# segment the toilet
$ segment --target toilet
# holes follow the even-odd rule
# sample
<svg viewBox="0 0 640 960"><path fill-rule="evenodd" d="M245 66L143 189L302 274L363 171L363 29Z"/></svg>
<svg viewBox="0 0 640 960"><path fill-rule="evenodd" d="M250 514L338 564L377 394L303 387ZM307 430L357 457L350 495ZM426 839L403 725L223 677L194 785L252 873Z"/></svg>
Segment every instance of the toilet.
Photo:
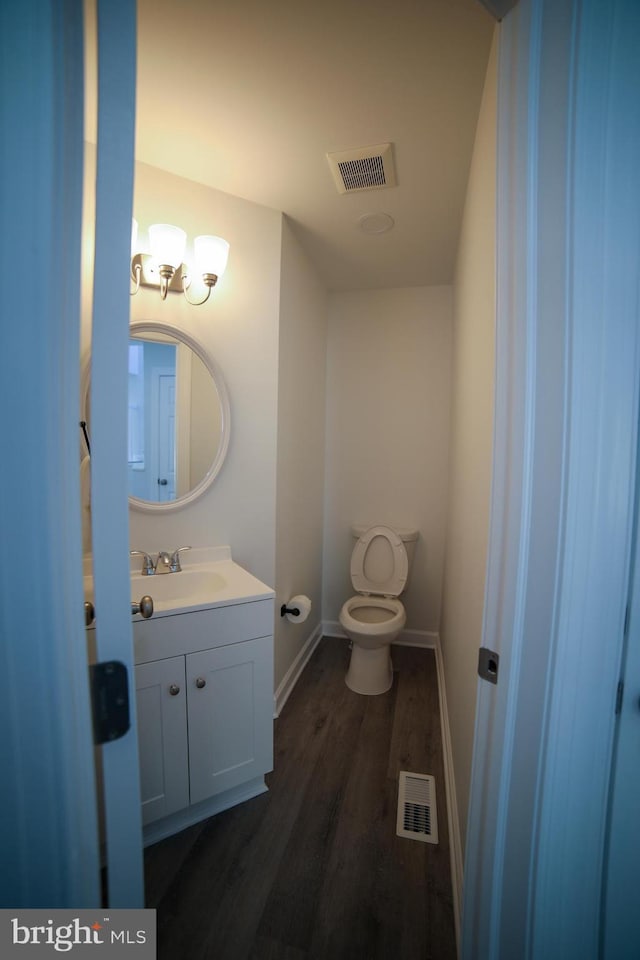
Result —
<svg viewBox="0 0 640 960"><path fill-rule="evenodd" d="M356 542L351 559L351 581L357 593L343 604L338 620L352 643L351 659L345 679L346 685L356 693L367 695L383 694L389 690L393 681L393 671L389 647L405 626L406 616L404 606L398 598L405 588L418 535L418 531L381 525L368 526L354 526L351 530Z"/></svg>

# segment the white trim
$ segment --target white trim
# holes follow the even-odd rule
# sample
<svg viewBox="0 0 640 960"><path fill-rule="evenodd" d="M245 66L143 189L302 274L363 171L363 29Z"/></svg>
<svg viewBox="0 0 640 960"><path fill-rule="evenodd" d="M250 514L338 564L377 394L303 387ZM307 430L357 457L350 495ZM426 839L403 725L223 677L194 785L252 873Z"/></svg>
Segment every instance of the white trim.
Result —
<svg viewBox="0 0 640 960"><path fill-rule="evenodd" d="M439 636L435 648L436 667L437 671L443 757L445 780L445 790L448 826L454 919L456 938L457 953L460 957L461 945L461 915L463 880L463 858L456 789L451 736L447 703L444 664Z"/></svg>
<svg viewBox="0 0 640 960"><path fill-rule="evenodd" d="M132 0L110 3L98 0L98 125L95 232L95 265L93 281L91 400L91 504L94 601L97 612L95 636L97 659L121 661L127 669L130 710L130 729L120 738L102 745L105 823L108 861L108 906L132 908L144 905L140 790L132 632L130 609L127 440L128 350L130 297L129 290L130 236L132 210L135 122L136 3Z"/></svg>
<svg viewBox="0 0 640 960"><path fill-rule="evenodd" d="M438 632L415 630L403 630L397 639L393 641L393 645L412 646L434 649L439 645L440 641ZM324 636L337 638L348 639L347 635L339 622L335 621L323 621L322 626L322 631Z"/></svg>
<svg viewBox="0 0 640 960"><path fill-rule="evenodd" d="M283 708L309 660L323 636L323 625L321 621L311 634L290 666L275 692L274 697L274 718L278 718Z"/></svg>
<svg viewBox="0 0 640 960"><path fill-rule="evenodd" d="M416 647L420 647L428 649L438 649L440 645L440 638L438 632L413 630L403 630L399 636L393 643L393 645Z"/></svg>

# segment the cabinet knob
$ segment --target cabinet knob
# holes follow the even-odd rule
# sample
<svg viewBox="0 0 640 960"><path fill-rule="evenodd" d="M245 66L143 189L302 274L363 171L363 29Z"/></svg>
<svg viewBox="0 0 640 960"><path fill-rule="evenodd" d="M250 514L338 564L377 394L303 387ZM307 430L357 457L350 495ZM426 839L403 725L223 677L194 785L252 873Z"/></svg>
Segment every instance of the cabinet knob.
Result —
<svg viewBox="0 0 640 960"><path fill-rule="evenodd" d="M139 613L143 618L147 619L152 616L154 609L152 597L146 595L141 598L140 603L131 602L131 615L133 616Z"/></svg>
<svg viewBox="0 0 640 960"><path fill-rule="evenodd" d="M196 687L200 689L204 688L206 686L206 682L205 678L201 677L198 677L195 682Z"/></svg>
<svg viewBox="0 0 640 960"><path fill-rule="evenodd" d="M169 688L169 692L171 696L175 696L179 694L180 692L180 686L176 684L171 684Z"/></svg>

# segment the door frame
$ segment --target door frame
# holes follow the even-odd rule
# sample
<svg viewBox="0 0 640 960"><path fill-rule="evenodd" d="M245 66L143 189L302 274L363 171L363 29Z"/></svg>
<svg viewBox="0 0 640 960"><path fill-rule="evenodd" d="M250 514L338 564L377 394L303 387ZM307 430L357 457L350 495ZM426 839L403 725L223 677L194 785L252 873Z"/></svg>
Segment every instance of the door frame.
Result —
<svg viewBox="0 0 640 960"><path fill-rule="evenodd" d="M144 901L140 791L130 582L127 448L130 251L134 167L136 56L136 0L97 0L98 52L98 118L94 273L91 342L91 403L92 455L91 459L92 557L96 616L95 635L98 661L120 661L127 670L131 725L123 737L104 744L102 751L103 788L106 840L108 905L117 908L143 907Z"/></svg>
<svg viewBox="0 0 640 960"><path fill-rule="evenodd" d="M638 301L640 250L640 134L633 94L640 87L637 6L632 0L522 0L500 25L498 117L498 245L495 449L483 643L500 654L498 686L479 682L465 874L462 957L471 958L598 956L607 805L631 551L640 368Z"/></svg>

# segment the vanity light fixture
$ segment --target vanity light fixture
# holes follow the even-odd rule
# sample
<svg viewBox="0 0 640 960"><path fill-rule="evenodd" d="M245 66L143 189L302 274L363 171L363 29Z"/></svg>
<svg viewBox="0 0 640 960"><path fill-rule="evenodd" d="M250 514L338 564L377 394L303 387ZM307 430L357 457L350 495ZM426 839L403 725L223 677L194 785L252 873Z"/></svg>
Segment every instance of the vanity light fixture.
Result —
<svg viewBox="0 0 640 960"><path fill-rule="evenodd" d="M141 285L159 287L161 299L165 301L168 291L182 292L191 305L201 305L209 299L212 289L226 269L229 252L229 243L221 237L204 235L194 238L194 265L193 270L183 262L187 236L181 228L167 224L155 224L148 227L150 254L137 252L138 223L134 218L132 222L131 245L131 277L135 285L130 295L136 295ZM188 292L195 279L206 288L206 295L201 299L192 300Z"/></svg>

